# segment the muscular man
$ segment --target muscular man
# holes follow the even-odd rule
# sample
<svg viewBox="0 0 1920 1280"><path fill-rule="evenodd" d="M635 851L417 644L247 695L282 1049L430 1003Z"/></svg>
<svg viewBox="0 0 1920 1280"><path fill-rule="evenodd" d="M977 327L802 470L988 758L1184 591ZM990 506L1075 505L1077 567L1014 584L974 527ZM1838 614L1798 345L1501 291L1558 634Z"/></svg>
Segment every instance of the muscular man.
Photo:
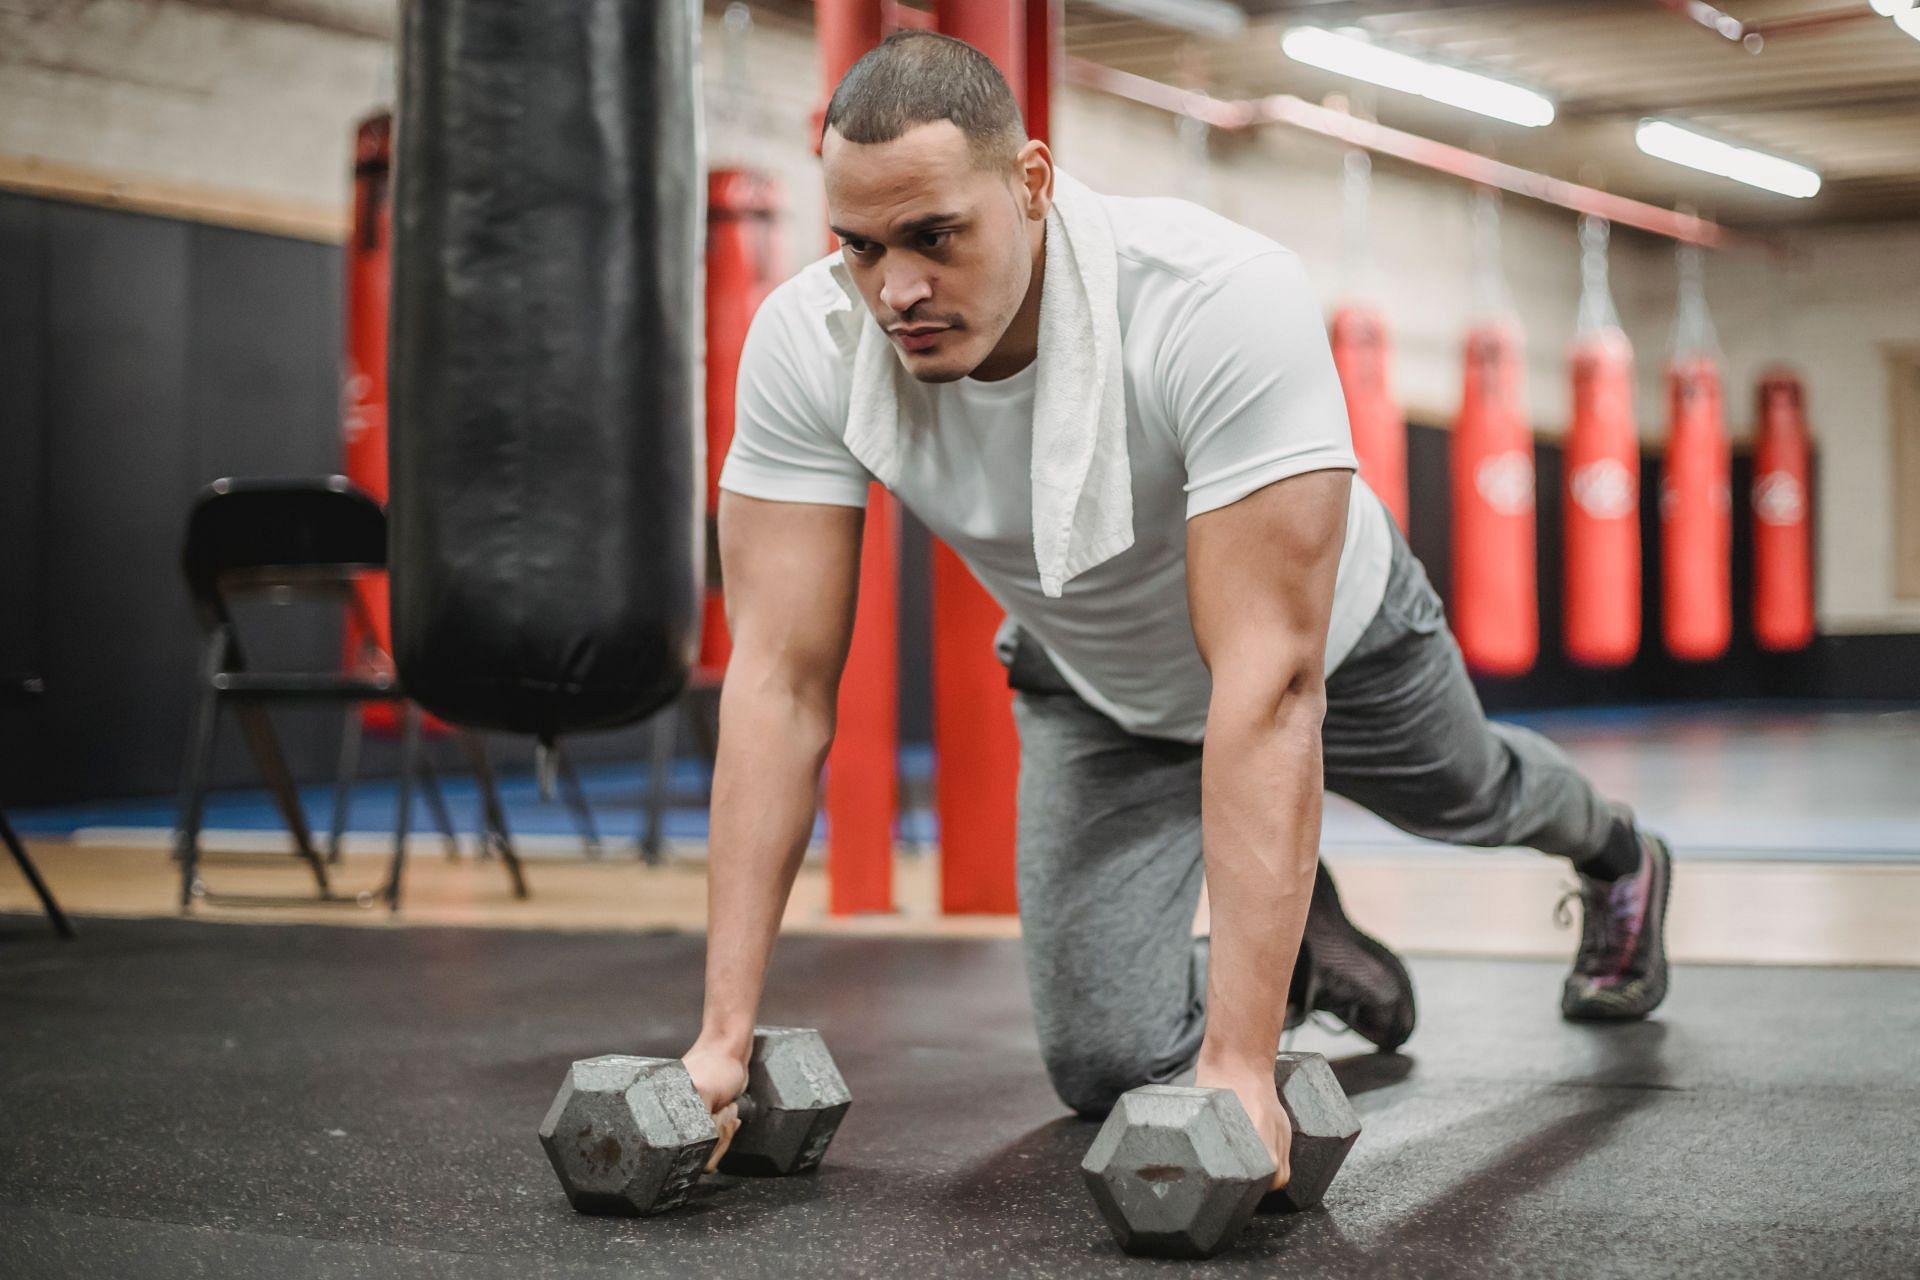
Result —
<svg viewBox="0 0 1920 1280"><path fill-rule="evenodd" d="M721 479L720 540L732 637L712 803L708 953L703 1027L685 1062L717 1116L743 1088L752 1027L781 913L808 841L853 620L863 504L876 476L968 565L1009 616L1000 638L1021 739L1017 879L1032 998L1047 1071L1067 1106L1097 1115L1138 1084L1174 1081L1234 1089L1286 1177L1287 1126L1270 1075L1304 932L1319 1005L1386 1049L1413 1029L1412 988L1393 953L1348 925L1316 856L1324 787L1419 835L1475 846L1525 845L1568 860L1579 876L1586 924L1561 1005L1569 1019L1642 1018L1664 998L1668 852L1538 735L1486 721L1430 584L1374 496L1360 482L1320 312L1298 259L1276 243L1181 200L1101 198L1054 169L1046 145L1027 139L1009 90L988 59L961 41L915 31L894 36L848 72L825 114L822 155L830 222L843 248L775 289L753 320L741 364L735 439ZM1204 874L1211 906L1211 939L1191 936Z"/></svg>

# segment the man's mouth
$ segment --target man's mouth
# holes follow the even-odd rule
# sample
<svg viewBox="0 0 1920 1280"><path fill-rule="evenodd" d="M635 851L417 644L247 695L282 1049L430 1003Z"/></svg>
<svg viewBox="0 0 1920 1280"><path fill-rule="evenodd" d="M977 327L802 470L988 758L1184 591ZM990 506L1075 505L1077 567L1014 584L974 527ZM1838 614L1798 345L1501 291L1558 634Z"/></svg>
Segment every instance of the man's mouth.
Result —
<svg viewBox="0 0 1920 1280"><path fill-rule="evenodd" d="M943 334L948 331L948 326L915 326L890 330L891 334L904 350L911 352L926 351L935 345Z"/></svg>

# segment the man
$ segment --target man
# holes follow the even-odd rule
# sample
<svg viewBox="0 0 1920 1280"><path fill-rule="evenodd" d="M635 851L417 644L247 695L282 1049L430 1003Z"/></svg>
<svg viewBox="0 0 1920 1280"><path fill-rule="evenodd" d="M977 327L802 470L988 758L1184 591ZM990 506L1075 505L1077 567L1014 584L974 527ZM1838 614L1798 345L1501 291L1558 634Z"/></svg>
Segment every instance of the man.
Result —
<svg viewBox="0 0 1920 1280"><path fill-rule="evenodd" d="M1349 925L1316 858L1324 786L1421 835L1481 846L1527 845L1570 860L1581 879L1586 928L1562 1002L1567 1018L1643 1018L1664 996L1668 853L1536 734L1486 722L1426 576L1355 471L1344 407L1318 310L1298 260L1275 243L1182 201L1103 199L1056 172L988 59L960 41L915 31L895 35L848 72L825 113L822 156L830 221L844 248L775 289L754 318L741 363L735 439L721 479L720 540L732 637L712 802L708 959L704 1028L684 1060L711 1109L730 1126L778 920L807 844L852 625L864 499L876 476L965 561L1010 616L1001 638L1022 745L1018 855L1021 917L1040 1043L1055 1090L1076 1111L1097 1115L1137 1084L1176 1081L1234 1089L1285 1177L1289 1129L1270 1076L1304 933L1313 974L1297 991L1387 1049L1413 1029L1412 988L1393 953ZM1191 937L1204 869L1211 909L1211 939Z"/></svg>

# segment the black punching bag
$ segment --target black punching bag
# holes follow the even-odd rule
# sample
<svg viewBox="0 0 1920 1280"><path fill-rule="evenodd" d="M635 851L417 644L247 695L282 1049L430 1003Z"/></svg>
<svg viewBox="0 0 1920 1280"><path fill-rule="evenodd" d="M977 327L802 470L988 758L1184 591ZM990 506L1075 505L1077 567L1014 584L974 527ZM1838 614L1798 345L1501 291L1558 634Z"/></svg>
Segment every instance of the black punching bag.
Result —
<svg viewBox="0 0 1920 1280"><path fill-rule="evenodd" d="M575 730L618 726L652 714L682 690L695 648L703 550L701 385L703 186L699 120L698 5L689 0L411 0L405 13L395 167L390 410L390 525L395 659L407 693L434 714L458 724L552 737Z"/></svg>

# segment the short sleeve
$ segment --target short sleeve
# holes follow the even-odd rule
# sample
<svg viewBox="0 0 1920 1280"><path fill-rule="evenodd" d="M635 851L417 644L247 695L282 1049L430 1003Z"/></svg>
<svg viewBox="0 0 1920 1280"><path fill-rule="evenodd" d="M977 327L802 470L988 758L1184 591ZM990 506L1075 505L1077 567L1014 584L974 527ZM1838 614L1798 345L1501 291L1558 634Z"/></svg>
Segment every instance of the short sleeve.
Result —
<svg viewBox="0 0 1920 1280"><path fill-rule="evenodd" d="M1317 470L1357 469L1345 404L1317 299L1297 256L1278 249L1247 260L1202 293L1168 329L1157 366L1164 408L1186 463L1187 518L1231 504L1276 480Z"/></svg>
<svg viewBox="0 0 1920 1280"><path fill-rule="evenodd" d="M847 449L832 420L838 400L833 381L833 355L806 342L801 327L808 319L791 282L769 295L750 324L738 372L733 438L719 478L720 488L758 499L865 507L872 477Z"/></svg>

